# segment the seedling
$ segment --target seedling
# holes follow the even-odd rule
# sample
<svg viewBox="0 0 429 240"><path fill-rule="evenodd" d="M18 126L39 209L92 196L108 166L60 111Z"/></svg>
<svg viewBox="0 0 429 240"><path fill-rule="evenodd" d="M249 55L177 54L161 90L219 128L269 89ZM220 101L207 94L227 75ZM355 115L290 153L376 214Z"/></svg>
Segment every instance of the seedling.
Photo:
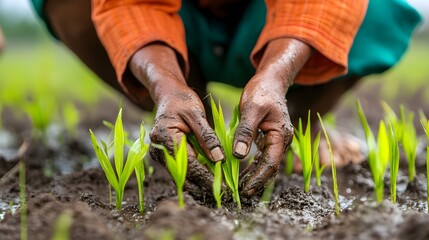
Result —
<svg viewBox="0 0 429 240"><path fill-rule="evenodd" d="M423 112L420 112L420 121L424 130L426 134L428 143L429 144L429 122ZM427 169L426 177L427 175L427 210L429 214L429 145L427 147L426 165Z"/></svg>
<svg viewBox="0 0 429 240"><path fill-rule="evenodd" d="M240 210L241 208L241 204L238 187L239 183L239 161L233 154L232 148L234 135L239 122L239 110L237 105L233 112L230 123L228 129L226 129L225 124L222 107L219 102L218 107L211 97L211 105L214 124L215 127L214 130L223 148L225 155L225 160L222 164L222 168L225 181L228 187L231 189L232 193L233 200L237 205ZM191 136L191 142L194 146L200 155L199 158L202 164L206 165L210 168L213 173L215 173L214 165L206 156L196 140L195 136Z"/></svg>
<svg viewBox="0 0 429 240"><path fill-rule="evenodd" d="M170 154L165 146L159 145L153 145L162 150L163 150L166 161L167 167L173 179L176 184L179 203L179 207L182 208L184 207L183 192L183 186L185 182L187 170L188 161L186 136L183 136L178 147L176 143L174 145L174 157Z"/></svg>
<svg viewBox="0 0 429 240"><path fill-rule="evenodd" d="M52 238L52 240L66 240L70 239L70 229L72 225L73 221L72 213L71 210L66 210L60 214L55 225L54 234Z"/></svg>
<svg viewBox="0 0 429 240"><path fill-rule="evenodd" d="M392 126L394 131L396 140L401 143L408 162L408 166L409 182L413 181L416 174L415 163L417 148L419 141L420 140L416 137L416 133L413 122L414 114L415 113L407 111L403 105L400 106L400 118L398 118L394 111L390 107L386 102L382 102L382 106L384 110L385 114L385 119L388 124Z"/></svg>
<svg viewBox="0 0 429 240"><path fill-rule="evenodd" d="M291 176L293 171L293 152L291 148L290 148L286 151L285 158L286 161L285 166L285 172L286 176Z"/></svg>
<svg viewBox="0 0 429 240"><path fill-rule="evenodd" d="M322 118L319 113L317 113L323 132L326 139L330 155L331 169L333 185L334 198L335 204L335 211L337 216L339 216L340 212L339 198L338 187L337 179L336 174L336 167L335 160L333 154L332 148L329 137L325 128Z"/></svg>
<svg viewBox="0 0 429 240"><path fill-rule="evenodd" d="M319 154L314 152L313 154L315 155L313 160L314 162L314 169L316 177L316 185L320 187L321 185L321 176L326 166L324 163L321 167L320 164L320 159ZM317 140L317 144L319 144L320 140L320 132L319 132L316 138L315 143ZM318 151L318 145L317 148L314 150L312 151Z"/></svg>
<svg viewBox="0 0 429 240"><path fill-rule="evenodd" d="M125 140L122 119L122 109L120 109L115 125L113 145L114 149L114 157L115 171L109 160L106 144L102 143L103 149L98 143L97 139L91 129L90 131L89 129L94 150L101 166L110 184L116 192L116 208L119 209L122 207L122 202L125 186L129 178L137 165L141 164L143 158L147 152L148 148L148 144L144 144L142 137L136 140L129 150L126 162L124 167L124 144ZM140 136L144 135L144 133L140 133Z"/></svg>
<svg viewBox="0 0 429 240"><path fill-rule="evenodd" d="M221 199L223 194L222 189L222 167L221 162L217 162L215 165L214 171L213 190L213 195L215 199L217 205L217 209L221 207Z"/></svg>
<svg viewBox="0 0 429 240"><path fill-rule="evenodd" d="M31 120L33 129L33 136L36 138L40 138L46 141L46 131L49 126L53 120L55 113L56 108L56 104L55 100L51 97L47 96L40 96L36 98L31 102L27 102L24 107L26 112Z"/></svg>
<svg viewBox="0 0 429 240"><path fill-rule="evenodd" d="M145 178L144 161L140 162L142 163L137 163L136 167L135 168L135 172L137 180L139 197L139 209L140 213L143 213L144 211L144 187L143 185ZM144 143L145 129L142 123L141 125L140 128L140 134L139 138L141 143Z"/></svg>
<svg viewBox="0 0 429 240"><path fill-rule="evenodd" d="M79 121L80 115L79 117L79 112L75 106L72 102L68 102L63 106L62 113L64 125L67 131L72 137L76 137L76 131Z"/></svg>
<svg viewBox="0 0 429 240"><path fill-rule="evenodd" d="M390 151L389 146L389 142L386 128L385 124L383 120L380 121L379 127L378 138L377 143L369 126L359 101L357 101L357 106L358 114L360 118L366 136L366 140L368 147L368 159L375 187L376 199L379 204L383 199L384 183L383 181L384 177L384 173L388 162Z"/></svg>
<svg viewBox="0 0 429 240"><path fill-rule="evenodd" d="M403 130L401 144L402 142L403 149L407 158L408 164L409 182L413 182L416 174L415 165L416 156L417 148L419 140L416 136L416 131L414 127L413 120L414 116L413 112L407 112L401 104L400 109L400 117Z"/></svg>
<svg viewBox="0 0 429 240"><path fill-rule="evenodd" d="M308 192L310 188L310 183L313 165L314 163L319 157L318 149L320 140L320 134L319 132L312 145L311 136L310 111L308 113L308 119L306 128L305 133L303 130L301 117L299 120L298 129L295 129L294 141L297 143L295 149L296 153L300 158L302 163L304 183L304 191ZM319 171L321 175L321 172L319 168L316 172ZM320 181L320 179L317 180Z"/></svg>
<svg viewBox="0 0 429 240"><path fill-rule="evenodd" d="M191 143L195 148L197 151L198 155L198 159L200 163L208 167L214 175L213 186L212 185L213 191L213 195L216 202L217 208L221 208L221 201L223 193L222 190L222 174L223 176L222 167L222 163L218 162L215 164L208 159L203 150L199 144L195 136L196 135L190 134L188 138Z"/></svg>
<svg viewBox="0 0 429 240"><path fill-rule="evenodd" d="M388 136L389 138L390 162L390 183L391 201L392 203L396 203L396 188L397 178L399 167L399 161L400 157L399 150L398 139L395 135L394 128L389 123L389 132Z"/></svg>

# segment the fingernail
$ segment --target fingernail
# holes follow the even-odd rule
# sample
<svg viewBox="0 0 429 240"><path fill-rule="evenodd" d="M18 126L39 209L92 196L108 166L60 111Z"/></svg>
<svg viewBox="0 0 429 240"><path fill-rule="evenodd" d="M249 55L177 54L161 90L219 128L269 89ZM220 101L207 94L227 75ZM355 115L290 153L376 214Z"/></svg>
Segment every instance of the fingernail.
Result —
<svg viewBox="0 0 429 240"><path fill-rule="evenodd" d="M220 161L224 159L224 156L220 148L221 147L217 147L213 149L210 152L210 153L212 157L213 161L218 162L216 161Z"/></svg>
<svg viewBox="0 0 429 240"><path fill-rule="evenodd" d="M238 141L235 147L235 151L234 149L236 155L243 156L243 158L246 154L247 150L247 144L243 142L239 141L239 143Z"/></svg>

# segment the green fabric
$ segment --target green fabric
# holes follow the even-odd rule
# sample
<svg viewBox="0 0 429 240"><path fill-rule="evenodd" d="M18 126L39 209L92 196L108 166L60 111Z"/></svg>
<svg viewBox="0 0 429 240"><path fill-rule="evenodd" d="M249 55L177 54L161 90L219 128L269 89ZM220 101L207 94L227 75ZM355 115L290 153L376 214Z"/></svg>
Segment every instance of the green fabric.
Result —
<svg viewBox="0 0 429 240"><path fill-rule="evenodd" d="M264 25L266 8L263 0L251 1L243 14L242 19L235 28L231 29L230 23L224 22L211 18L207 18L188 0L183 0L180 14L185 26L188 50L196 59L200 65L203 76L209 81L221 82L240 87L242 87L255 72L254 68L250 61L249 55L252 50ZM219 51L222 53L215 53Z"/></svg>
<svg viewBox="0 0 429 240"><path fill-rule="evenodd" d="M349 55L349 70L348 75L357 76L363 76L375 73L380 73L394 66L400 59L407 49L413 31L421 20L421 16L404 0L370 0L366 16L358 32Z"/></svg>

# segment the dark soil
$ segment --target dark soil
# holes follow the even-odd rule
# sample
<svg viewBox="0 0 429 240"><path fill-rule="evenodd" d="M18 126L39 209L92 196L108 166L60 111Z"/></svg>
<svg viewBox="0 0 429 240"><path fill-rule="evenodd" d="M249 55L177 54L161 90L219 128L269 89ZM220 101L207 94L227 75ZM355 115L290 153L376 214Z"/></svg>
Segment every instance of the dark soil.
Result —
<svg viewBox="0 0 429 240"><path fill-rule="evenodd" d="M211 198L207 196L194 197L185 192L186 207L182 210L178 207L175 187L165 169L157 163L151 162L155 170L152 176L147 176L144 185L145 189L145 212L141 215L138 208L137 185L134 178L127 184L122 210L117 210L109 201L109 190L107 181L93 154L86 130L92 123L85 123L79 142L63 139L61 143L32 142L23 158L26 164L26 180L28 232L29 239L51 239L59 216L65 212L71 213L73 221L70 231L71 239L242 239L429 239L429 219L426 202L425 151L419 150L417 165L417 175L414 183L408 184L406 165L402 161L398 179L397 192L398 204L390 203L389 175L385 177L385 201L377 205L373 198L373 182L366 162L359 165L350 165L338 171L341 211L340 217L335 215L330 173L327 169L322 179L322 186L316 186L314 179L309 193L303 192L303 178L297 174L288 177L280 171L276 179L270 202L259 202L258 198L250 199L244 202L242 211L238 211L233 203L225 203L222 208L216 209ZM17 155L19 144L24 138L20 137L16 142L5 147L0 146L0 217L0 240L20 239L19 189L18 180L19 172L17 166L20 159Z"/></svg>

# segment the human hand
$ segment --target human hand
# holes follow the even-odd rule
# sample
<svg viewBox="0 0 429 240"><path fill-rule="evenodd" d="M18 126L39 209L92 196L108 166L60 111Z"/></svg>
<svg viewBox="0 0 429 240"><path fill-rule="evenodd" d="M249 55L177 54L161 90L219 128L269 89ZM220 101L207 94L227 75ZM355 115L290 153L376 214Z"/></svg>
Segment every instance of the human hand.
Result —
<svg viewBox="0 0 429 240"><path fill-rule="evenodd" d="M264 188L276 175L278 171L280 163L283 158L286 149L291 143L293 136L293 127L291 123L286 102L286 93L297 73L305 63L311 54L311 50L309 46L298 40L287 38L283 38L272 41L268 44L254 77L248 82L243 91L240 102L240 111L241 113L240 122L235 134L233 147L234 151L233 154L238 158L245 158L248 154L253 140L257 139L258 152L255 158L254 164L251 168L246 170L247 175L241 180L243 186L242 193L247 196L251 196L261 192Z"/></svg>
<svg viewBox="0 0 429 240"><path fill-rule="evenodd" d="M206 119L205 111L202 103L196 93L187 86L184 76L179 66L176 55L172 49L167 46L160 44L153 44L143 48L134 54L129 65L132 73L149 91L153 100L157 106L156 118L150 136L152 142L158 144L164 145L173 154L174 143L178 144L183 136L188 134L193 133L207 156L214 162L224 160L224 154L219 141ZM184 186L194 190L199 189L210 194L212 186L213 178L212 174L203 166L198 161L192 146L188 144L188 165L187 182ZM158 149L154 148L150 148L150 153L153 159L165 165L165 161L163 153Z"/></svg>

